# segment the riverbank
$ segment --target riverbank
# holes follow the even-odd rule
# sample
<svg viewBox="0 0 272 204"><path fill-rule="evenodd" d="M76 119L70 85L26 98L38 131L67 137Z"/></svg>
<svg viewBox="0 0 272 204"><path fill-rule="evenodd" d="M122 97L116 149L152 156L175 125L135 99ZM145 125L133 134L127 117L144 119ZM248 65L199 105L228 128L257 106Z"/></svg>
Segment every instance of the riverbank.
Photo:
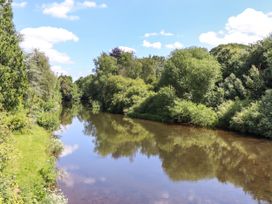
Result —
<svg viewBox="0 0 272 204"><path fill-rule="evenodd" d="M7 158L5 168L3 171L4 179L4 185L6 189L0 187L0 203L36 203L34 202L43 203L66 203L65 198L57 192L55 185L57 176L57 172L55 167L56 159L55 154L59 152L62 148L60 142L54 138L50 132L37 125L33 125L29 128L25 129L21 132L11 133L9 141L4 145L8 148L6 154Z"/></svg>

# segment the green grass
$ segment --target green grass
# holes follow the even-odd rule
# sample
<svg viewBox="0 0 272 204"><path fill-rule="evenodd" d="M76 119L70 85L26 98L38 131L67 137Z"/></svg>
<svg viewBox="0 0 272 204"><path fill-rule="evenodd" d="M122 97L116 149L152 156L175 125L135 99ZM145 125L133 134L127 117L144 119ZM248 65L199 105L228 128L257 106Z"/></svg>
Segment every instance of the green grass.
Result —
<svg viewBox="0 0 272 204"><path fill-rule="evenodd" d="M39 201L43 199L46 195L46 188L50 188L50 185L54 185L55 179L56 178L54 166L55 165L54 158L50 154L48 150L51 143L51 134L42 128L36 125L35 125L24 133L17 133L14 135L15 139L14 147L16 154L13 160L8 163L7 172L8 174L15 175L15 179L21 191L23 198L26 203L31 203L36 200Z"/></svg>

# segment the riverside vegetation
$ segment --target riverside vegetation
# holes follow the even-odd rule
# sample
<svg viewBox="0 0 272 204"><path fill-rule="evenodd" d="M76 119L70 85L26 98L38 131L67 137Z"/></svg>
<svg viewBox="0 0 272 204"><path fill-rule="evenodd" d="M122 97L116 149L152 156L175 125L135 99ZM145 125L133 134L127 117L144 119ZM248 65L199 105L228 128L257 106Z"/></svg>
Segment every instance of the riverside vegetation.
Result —
<svg viewBox="0 0 272 204"><path fill-rule="evenodd" d="M93 74L81 78L74 83L71 77L67 76L56 77L52 72L47 57L37 49L29 54L23 53L19 46L21 37L14 28L11 1L0 0L0 203L66 203L67 201L60 192L56 190L55 184L56 178L55 161L58 154L62 150L62 146L58 139L52 136L52 132L60 126L61 101L75 103L80 98L82 102L89 104L93 112L105 111L140 118L172 123L180 123L213 128L217 127L268 138L272 138L272 36L249 46L237 44L221 45L209 51L205 49L195 47L172 51L169 57L151 56L138 59L133 53L125 52L118 48L113 49L110 53L102 53L95 61L95 69Z"/></svg>
<svg viewBox="0 0 272 204"><path fill-rule="evenodd" d="M17 34L12 21L12 12L11 1L0 0L0 203L6 204L23 203L66 203L67 201L62 194L55 187L57 173L55 167L56 157L62 149L62 144L58 139L52 136L52 131L56 130L59 126L59 115L61 111L61 77L59 80L52 72L47 58L44 54L36 50L29 54L24 54L19 46L20 36Z"/></svg>
<svg viewBox="0 0 272 204"><path fill-rule="evenodd" d="M123 114L133 117L171 123L179 123L212 128L221 128L268 138L272 138L272 54L272 35L258 42L249 46L238 44L219 45L210 51L203 48L193 47L173 51L169 57L150 56L138 59L133 53L125 52L118 48L113 49L110 53L103 53L94 61L95 65L94 74L81 78L76 81L81 99L84 103L88 103L95 112L99 110L112 113Z"/></svg>

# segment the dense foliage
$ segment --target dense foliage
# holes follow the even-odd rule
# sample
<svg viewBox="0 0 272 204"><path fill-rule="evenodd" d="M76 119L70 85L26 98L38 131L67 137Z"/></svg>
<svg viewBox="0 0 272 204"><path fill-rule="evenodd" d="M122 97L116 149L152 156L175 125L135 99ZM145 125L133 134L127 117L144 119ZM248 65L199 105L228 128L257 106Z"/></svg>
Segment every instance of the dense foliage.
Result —
<svg viewBox="0 0 272 204"><path fill-rule="evenodd" d="M19 38L15 30L12 20L13 14L12 15L11 1L1 0L0 3L0 65L0 103L4 108L8 110L12 110L16 108L22 100L27 88L27 83L23 52L21 50L19 46Z"/></svg>
<svg viewBox="0 0 272 204"><path fill-rule="evenodd" d="M160 87L172 85L175 89L178 97L194 101L195 102L202 102L205 96L208 92L214 88L215 83L219 80L221 76L220 64L216 61L214 57L209 54L207 50L200 48L189 48L187 49L177 50L172 53L170 57L167 61L159 83Z"/></svg>
<svg viewBox="0 0 272 204"><path fill-rule="evenodd" d="M93 74L79 79L74 83L72 77L68 76L56 77L51 70L48 58L38 50L25 55L19 46L20 38L13 25L12 0L0 0L0 203L65 203L63 196L55 192L54 188L56 173L54 168L55 156L60 152L62 147L58 141L50 136L50 132L57 129L60 123L61 103L76 103L80 97L83 103L87 103L94 113L101 111L124 114L134 117L172 123L178 123L208 127L218 127L268 138L272 138L272 35L250 46L236 44L220 45L214 48L210 52L206 49L194 47L173 51L167 58L159 56L151 56L139 58L132 52L127 52L115 47L110 53L103 53L94 61L95 67ZM143 132L136 140L140 139L147 133ZM128 128L133 123L128 118ZM35 179L25 176L31 174ZM16 169L12 169L15 162Z"/></svg>
<svg viewBox="0 0 272 204"><path fill-rule="evenodd" d="M60 100L59 83L57 78L51 70L47 57L42 53L36 50L29 54L24 54L19 46L20 36L17 34L13 24L12 4L12 0L0 0L0 203L66 203L66 199L62 195L55 191L56 174L55 165L55 153L59 151L61 147L56 139L55 141L50 132L59 127Z"/></svg>
<svg viewBox="0 0 272 204"><path fill-rule="evenodd" d="M270 101L272 84L272 35L250 46L238 44L232 44L220 45L214 48L209 53L206 49L194 47L173 51L168 58L153 56L138 59L133 53L125 52L118 48L114 48L110 53L104 53L96 59L94 73L76 81L82 101L89 104L97 110L128 114L129 116L166 122L183 123L207 127L218 127L257 135L263 137L272 138L272 133L270 129L272 125L272 120L269 115L271 107Z"/></svg>
<svg viewBox="0 0 272 204"><path fill-rule="evenodd" d="M60 91L62 99L63 102L70 103L76 102L78 100L78 96L77 87L73 82L73 80L71 76L63 76L63 75L58 78L60 87Z"/></svg>

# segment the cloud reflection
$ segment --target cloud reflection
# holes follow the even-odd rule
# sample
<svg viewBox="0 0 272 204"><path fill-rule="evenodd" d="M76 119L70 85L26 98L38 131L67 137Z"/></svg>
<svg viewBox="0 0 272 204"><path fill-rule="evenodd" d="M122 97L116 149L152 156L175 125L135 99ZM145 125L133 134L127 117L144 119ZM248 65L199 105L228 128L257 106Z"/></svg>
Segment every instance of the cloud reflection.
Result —
<svg viewBox="0 0 272 204"><path fill-rule="evenodd" d="M60 157L65 157L71 154L72 154L79 149L79 145L77 144L73 145L64 145L64 149L61 154Z"/></svg>

